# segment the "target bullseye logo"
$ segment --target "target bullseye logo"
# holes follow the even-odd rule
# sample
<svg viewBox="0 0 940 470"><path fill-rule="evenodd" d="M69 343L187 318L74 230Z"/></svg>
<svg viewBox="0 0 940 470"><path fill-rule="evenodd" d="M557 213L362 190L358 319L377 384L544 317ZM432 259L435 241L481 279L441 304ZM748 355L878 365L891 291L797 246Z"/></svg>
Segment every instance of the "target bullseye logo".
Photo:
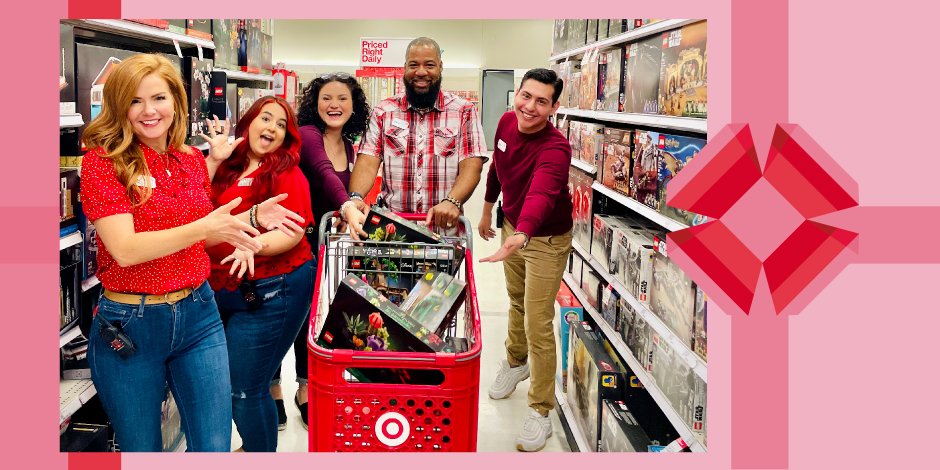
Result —
<svg viewBox="0 0 940 470"><path fill-rule="evenodd" d="M375 434L379 441L389 447L396 447L404 443L410 435L410 424L407 418L396 412L387 412L378 418L375 427Z"/></svg>

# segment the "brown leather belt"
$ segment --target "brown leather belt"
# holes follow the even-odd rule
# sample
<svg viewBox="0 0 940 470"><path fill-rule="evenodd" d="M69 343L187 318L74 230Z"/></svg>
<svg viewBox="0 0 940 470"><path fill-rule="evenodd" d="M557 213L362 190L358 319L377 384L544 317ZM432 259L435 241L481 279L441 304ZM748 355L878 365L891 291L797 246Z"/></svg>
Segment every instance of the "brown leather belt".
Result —
<svg viewBox="0 0 940 470"><path fill-rule="evenodd" d="M171 292L164 294L131 294L111 291L107 289L104 290L104 297L115 302L124 304L139 305L142 297L145 297L144 304L174 304L190 295L195 290L192 288L185 288L180 290Z"/></svg>

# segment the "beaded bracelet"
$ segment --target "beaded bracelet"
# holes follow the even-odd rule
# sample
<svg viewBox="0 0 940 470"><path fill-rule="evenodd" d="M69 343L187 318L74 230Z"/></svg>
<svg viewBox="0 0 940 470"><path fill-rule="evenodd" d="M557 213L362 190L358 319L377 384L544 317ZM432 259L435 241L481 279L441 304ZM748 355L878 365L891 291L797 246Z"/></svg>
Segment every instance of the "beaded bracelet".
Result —
<svg viewBox="0 0 940 470"><path fill-rule="evenodd" d="M257 228L259 227L257 217L257 212L258 204L254 205L250 208L249 213L250 224L253 228Z"/></svg>

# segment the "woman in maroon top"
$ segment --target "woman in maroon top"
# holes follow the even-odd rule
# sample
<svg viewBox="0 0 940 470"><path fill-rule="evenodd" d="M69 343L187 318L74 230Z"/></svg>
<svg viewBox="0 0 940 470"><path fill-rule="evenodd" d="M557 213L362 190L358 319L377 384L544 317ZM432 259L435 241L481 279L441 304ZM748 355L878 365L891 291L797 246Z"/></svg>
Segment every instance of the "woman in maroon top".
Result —
<svg viewBox="0 0 940 470"><path fill-rule="evenodd" d="M246 451L275 452L277 445L278 412L268 388L274 373L296 337L310 309L314 274L311 251L303 232L288 233L258 227L262 233L256 239L265 245L258 253L223 243L208 249L212 264L211 282L224 322L230 360L233 417ZM280 203L310 221L312 217L307 180L298 167L300 139L294 114L284 99L268 96L256 101L237 124L234 150L226 145L228 133L210 136L210 160L221 161L212 183L213 200L217 206L227 205L232 201L241 200L240 207L246 208L275 194L286 193L288 197Z"/></svg>
<svg viewBox="0 0 940 470"><path fill-rule="evenodd" d="M123 451L162 451L161 410L168 384L179 408L189 451L230 451L231 442L231 383L227 373L228 361L225 337L212 291L206 282L211 267L204 246L227 242L248 251L260 250L261 242L251 237L261 233L247 223L249 214L230 215L241 201L237 200L213 210L208 171L201 153L185 145L188 110L185 88L178 72L166 58L150 54L135 55L114 67L104 89L101 114L84 130L83 140L91 150L83 157L81 189L84 212L97 228L98 246L98 275L104 288L90 333L88 355L93 380ZM285 211L276 204L277 198L262 203L258 212L270 226L301 228L283 218Z"/></svg>
<svg viewBox="0 0 940 470"><path fill-rule="evenodd" d="M308 240L316 257L318 248L317 231L318 221L324 214L333 213L349 198L347 192L354 158L353 143L366 129L370 111L364 92L354 77L344 73L330 73L316 78L307 86L299 106L298 117L300 136L302 142L300 167L309 182L314 221L308 229ZM298 388L294 401L300 411L303 426L307 428L307 383L308 365L306 344L308 328L302 328L294 342L295 365ZM279 429L286 427L286 415L283 406L279 367L271 387L271 393L275 398L279 413Z"/></svg>

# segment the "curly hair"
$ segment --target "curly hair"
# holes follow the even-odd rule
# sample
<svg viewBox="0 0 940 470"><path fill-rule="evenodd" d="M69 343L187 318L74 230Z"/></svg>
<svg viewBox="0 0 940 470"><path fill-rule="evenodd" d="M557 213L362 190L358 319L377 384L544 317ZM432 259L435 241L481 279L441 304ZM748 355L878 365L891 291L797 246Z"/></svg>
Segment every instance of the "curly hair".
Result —
<svg viewBox="0 0 940 470"><path fill-rule="evenodd" d="M320 91L325 84L335 81L347 85L352 94L353 112L350 118L343 127L342 135L345 139L353 141L366 130L370 113L370 108L363 90L355 78L349 74L341 73L324 74L311 81L304 90L302 99L298 108L298 122L299 126L315 125L321 132L325 132L326 124L319 115L317 102L319 98Z"/></svg>

